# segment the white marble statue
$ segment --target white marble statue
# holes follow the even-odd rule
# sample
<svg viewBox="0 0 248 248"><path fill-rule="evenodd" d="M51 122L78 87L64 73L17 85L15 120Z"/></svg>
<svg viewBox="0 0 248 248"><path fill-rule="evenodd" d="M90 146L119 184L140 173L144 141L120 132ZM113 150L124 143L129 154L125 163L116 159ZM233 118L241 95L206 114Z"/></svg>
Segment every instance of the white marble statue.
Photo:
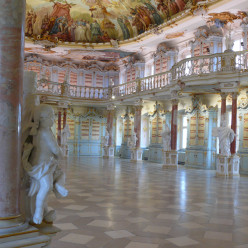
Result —
<svg viewBox="0 0 248 248"><path fill-rule="evenodd" d="M171 132L169 127L166 123L165 125L165 129L163 133L162 134L163 146L163 150L166 151L170 151L171 149Z"/></svg>
<svg viewBox="0 0 248 248"><path fill-rule="evenodd" d="M109 133L106 129L105 136L103 138L103 146L105 147L109 146Z"/></svg>
<svg viewBox="0 0 248 248"><path fill-rule="evenodd" d="M133 132L133 135L132 133L131 137L128 138L128 147L131 148L135 148L136 147L136 143L138 139L136 133L137 132Z"/></svg>
<svg viewBox="0 0 248 248"><path fill-rule="evenodd" d="M30 208L32 221L36 224L41 224L43 220L51 223L55 218L55 210L48 211L47 200L49 192L53 191L57 197L63 197L67 196L68 192L64 187L65 180L65 176L57 161L63 157L62 152L52 132L51 128L54 122L54 111L52 107L48 105L42 104L35 107L34 116L34 122L33 122L29 137L25 143L24 146L22 158L23 166L30 179L30 186L28 194L30 198Z"/></svg>
<svg viewBox="0 0 248 248"><path fill-rule="evenodd" d="M226 119L221 122L221 126L218 128L214 128L213 131L212 135L219 138L219 140L220 154L228 157L231 155L230 149L230 145L234 139L235 138L235 134L233 130L232 129L228 127L228 123Z"/></svg>
<svg viewBox="0 0 248 248"><path fill-rule="evenodd" d="M232 39L231 32L230 32L226 35L225 40L226 50L228 51L232 51L234 44L234 40Z"/></svg>
<svg viewBox="0 0 248 248"><path fill-rule="evenodd" d="M65 128L62 130L61 135L61 146L63 151L63 155L66 156L67 156L68 152L68 143L67 145L68 139L71 135L70 130L68 124L66 124Z"/></svg>

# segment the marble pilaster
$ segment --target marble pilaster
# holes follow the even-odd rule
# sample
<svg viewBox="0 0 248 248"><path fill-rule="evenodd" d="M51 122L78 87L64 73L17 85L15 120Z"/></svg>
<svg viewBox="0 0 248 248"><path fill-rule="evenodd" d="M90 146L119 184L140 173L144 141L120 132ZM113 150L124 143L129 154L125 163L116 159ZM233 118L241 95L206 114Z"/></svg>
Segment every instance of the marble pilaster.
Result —
<svg viewBox="0 0 248 248"><path fill-rule="evenodd" d="M24 27L25 5L25 0L8 1L10 0L0 1L0 111L1 115L0 122L0 137L1 142L0 157L0 200L0 233L2 233L4 228L20 225L23 220L20 219L20 190L21 144L21 96L23 81L24 41L24 35L23 31Z"/></svg>
<svg viewBox="0 0 248 248"><path fill-rule="evenodd" d="M137 139L136 143L136 147L132 149L131 150L131 160L136 161L142 161L143 150L140 148L141 140L141 116L143 105L142 107L143 102L142 99L141 99L136 102L135 109L134 127L134 131L136 134Z"/></svg>
<svg viewBox="0 0 248 248"><path fill-rule="evenodd" d="M0 137L1 142L0 157L0 235L0 247L44 247L50 240L49 236L40 235L37 229L29 226L24 215L22 215L20 198L21 194L21 182L20 178L21 170L21 142L22 128L21 124L22 120L22 106L23 80L24 44L25 6L25 0L2 0L0 3L0 111L1 115L0 122ZM26 99L26 94L23 98Z"/></svg>
<svg viewBox="0 0 248 248"><path fill-rule="evenodd" d="M176 169L177 169L178 165L178 161L177 144L177 135L178 109L178 99L172 99L172 106L171 125L171 150L169 151L165 151L164 154L164 163L163 168Z"/></svg>

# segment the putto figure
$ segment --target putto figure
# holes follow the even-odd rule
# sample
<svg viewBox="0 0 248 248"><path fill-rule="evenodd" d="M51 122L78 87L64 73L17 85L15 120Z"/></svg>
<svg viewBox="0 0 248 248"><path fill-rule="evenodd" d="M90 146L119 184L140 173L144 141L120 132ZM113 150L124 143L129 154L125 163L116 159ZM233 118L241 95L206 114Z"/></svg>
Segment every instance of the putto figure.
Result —
<svg viewBox="0 0 248 248"><path fill-rule="evenodd" d="M136 143L138 139L136 133L137 132L133 132L133 135L132 133L131 137L128 138L128 147L131 148L135 148L136 147Z"/></svg>
<svg viewBox="0 0 248 248"><path fill-rule="evenodd" d="M65 127L62 131L61 136L61 146L63 150L63 155L66 156L68 155L68 139L71 135L70 130L68 125L67 123Z"/></svg>
<svg viewBox="0 0 248 248"><path fill-rule="evenodd" d="M32 221L36 224L41 224L43 220L50 222L55 221L55 210L48 211L47 200L50 190L54 192L57 198L67 196L68 192L64 186L65 180L65 176L57 161L63 157L62 152L52 132L51 128L54 122L54 112L52 107L48 105L42 104L35 107L34 116L34 123L32 123L32 128L30 132L29 140L24 144L23 157L22 157L24 169L30 178L30 187L28 195L30 197L31 207L30 206Z"/></svg>
<svg viewBox="0 0 248 248"><path fill-rule="evenodd" d="M227 120L223 120L221 123L221 126L218 128L214 128L213 131L213 136L218 137L219 139L220 154L227 157L231 156L230 147L230 145L233 141L235 137L235 135L234 131L230 128L228 126Z"/></svg>
<svg viewBox="0 0 248 248"><path fill-rule="evenodd" d="M109 133L106 129L105 136L103 138L103 143L104 147L110 146L109 145Z"/></svg>
<svg viewBox="0 0 248 248"><path fill-rule="evenodd" d="M170 151L171 149L171 132L169 127L166 123L165 125L165 129L163 133L162 134L163 146L163 150L166 151Z"/></svg>

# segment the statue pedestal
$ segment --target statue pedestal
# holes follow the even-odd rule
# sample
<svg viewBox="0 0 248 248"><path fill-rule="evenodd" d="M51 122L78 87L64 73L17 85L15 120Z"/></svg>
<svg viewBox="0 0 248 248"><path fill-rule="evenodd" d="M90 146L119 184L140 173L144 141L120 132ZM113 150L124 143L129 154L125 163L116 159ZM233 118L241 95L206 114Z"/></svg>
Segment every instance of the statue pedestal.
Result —
<svg viewBox="0 0 248 248"><path fill-rule="evenodd" d="M164 159L164 163L163 168L166 169L173 169L177 170L178 166L178 155L177 151L163 151Z"/></svg>
<svg viewBox="0 0 248 248"><path fill-rule="evenodd" d="M105 146L104 149L104 153L103 157L106 158L113 158L114 156L114 147L112 146Z"/></svg>
<svg viewBox="0 0 248 248"><path fill-rule="evenodd" d="M132 148L131 151L131 161L136 162L141 162L142 160L143 150L139 148Z"/></svg>
<svg viewBox="0 0 248 248"><path fill-rule="evenodd" d="M221 155L219 154L217 157L216 172L216 176L219 177L239 177L239 171L240 157L236 155L231 155L230 157Z"/></svg>

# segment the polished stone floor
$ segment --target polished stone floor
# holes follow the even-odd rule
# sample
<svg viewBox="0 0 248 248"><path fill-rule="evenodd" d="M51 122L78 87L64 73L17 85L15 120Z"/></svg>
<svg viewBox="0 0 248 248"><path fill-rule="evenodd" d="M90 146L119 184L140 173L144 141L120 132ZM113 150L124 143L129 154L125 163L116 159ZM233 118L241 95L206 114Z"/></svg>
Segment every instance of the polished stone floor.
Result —
<svg viewBox="0 0 248 248"><path fill-rule="evenodd" d="M230 179L216 178L213 171L180 168L178 171L163 170L159 164L145 162L137 164L121 159L108 159L84 157L80 159L69 159L67 167L67 187L70 192L66 199L56 199L51 195L49 205L57 210L56 226L63 230L53 239L52 248L170 248L181 247L204 248L248 248L248 177L242 177L238 179Z"/></svg>

